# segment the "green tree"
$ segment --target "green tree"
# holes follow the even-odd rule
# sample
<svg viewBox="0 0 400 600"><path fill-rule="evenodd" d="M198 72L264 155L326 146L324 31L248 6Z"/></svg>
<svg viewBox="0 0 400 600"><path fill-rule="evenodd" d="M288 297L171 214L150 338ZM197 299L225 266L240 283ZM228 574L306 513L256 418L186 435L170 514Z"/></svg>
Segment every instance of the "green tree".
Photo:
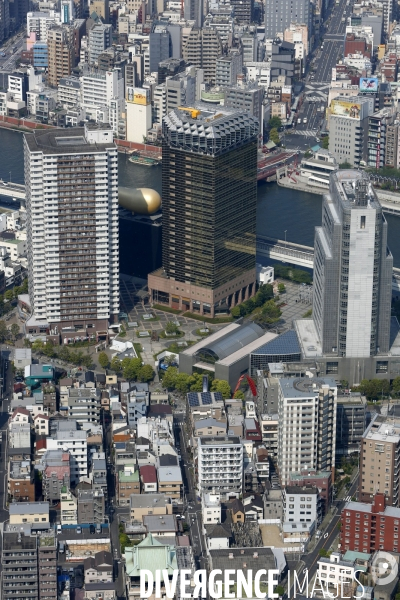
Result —
<svg viewBox="0 0 400 600"><path fill-rule="evenodd" d="M241 305L236 305L236 306L231 308L230 311L231 316L234 318L238 318L242 316L241 313Z"/></svg>
<svg viewBox="0 0 400 600"><path fill-rule="evenodd" d="M13 323L10 328L11 334L14 340L15 340L18 338L20 331L20 327L17 323Z"/></svg>
<svg viewBox="0 0 400 600"><path fill-rule="evenodd" d="M276 128L272 128L270 131L269 136L270 140L274 142L277 146L278 145L280 144L280 140L279 136L278 131Z"/></svg>
<svg viewBox="0 0 400 600"><path fill-rule="evenodd" d="M165 332L169 334L178 334L179 332L179 328L176 324L176 323L172 321L168 321L165 328Z"/></svg>
<svg viewBox="0 0 400 600"><path fill-rule="evenodd" d="M382 399L385 396L389 394L390 390L390 386L388 380L373 379L369 380L363 379L358 388L359 391L367 397L367 399L372 400Z"/></svg>
<svg viewBox="0 0 400 600"><path fill-rule="evenodd" d="M67 345L64 344L61 348L58 353L58 358L66 362L69 362L70 360L70 351Z"/></svg>
<svg viewBox="0 0 400 600"><path fill-rule="evenodd" d="M28 293L28 278L25 278L23 282L21 287L22 289L21 293Z"/></svg>
<svg viewBox="0 0 400 600"><path fill-rule="evenodd" d="M100 352L98 356L98 361L100 365L103 369L107 369L110 363L108 355L103 351L104 352Z"/></svg>
<svg viewBox="0 0 400 600"><path fill-rule="evenodd" d="M142 367L142 362L140 358L130 358L129 363L125 363L125 358L123 362L123 374L124 378L128 380L128 381L137 379L140 371Z"/></svg>
<svg viewBox="0 0 400 600"><path fill-rule="evenodd" d="M326 137L322 138L321 144L322 148L328 150L329 148L329 136L324 136Z"/></svg>
<svg viewBox="0 0 400 600"><path fill-rule="evenodd" d="M120 533L119 536L120 545L122 555L125 551L125 548L133 545L131 540L126 533Z"/></svg>
<svg viewBox="0 0 400 600"><path fill-rule="evenodd" d="M32 345L32 351L41 354L44 352L44 343L43 341L38 339L39 340L35 340ZM1 325L2 321L0 321L0 340L1 338Z"/></svg>
<svg viewBox="0 0 400 600"><path fill-rule="evenodd" d="M177 357L175 354L171 354L164 357L164 364L169 365L167 366L172 366L176 364Z"/></svg>
<svg viewBox="0 0 400 600"><path fill-rule="evenodd" d="M282 313L280 309L273 300L268 300L263 306L261 310L257 315L255 321L261 324L272 324L277 322L280 318Z"/></svg>
<svg viewBox="0 0 400 600"><path fill-rule="evenodd" d="M4 298L9 301L11 301L12 300L14 296L13 291L12 289L7 289L4 295Z"/></svg>
<svg viewBox="0 0 400 600"><path fill-rule="evenodd" d="M8 338L9 334L5 321L1 320L0 321L0 342L3 342Z"/></svg>
<svg viewBox="0 0 400 600"><path fill-rule="evenodd" d="M49 340L44 344L43 353L49 358L51 358L55 356L54 345L52 341L50 340Z"/></svg>
<svg viewBox="0 0 400 600"><path fill-rule="evenodd" d="M190 375L189 375L185 373L178 373L176 377L175 384L175 389L181 393L186 393L189 391L190 387Z"/></svg>
<svg viewBox="0 0 400 600"><path fill-rule="evenodd" d="M283 586L279 585L275 588L275 593L277 593L281 598L284 595L285 591Z"/></svg>
<svg viewBox="0 0 400 600"><path fill-rule="evenodd" d="M231 389L228 382L224 380L220 380L216 379L212 382L211 387L211 391L214 392L221 392L222 395L224 399L232 398L231 397Z"/></svg>
<svg viewBox="0 0 400 600"><path fill-rule="evenodd" d="M141 367L139 371L138 376L139 381L144 382L148 382L152 380L154 376L154 372L152 367L148 364L146 364Z"/></svg>
<svg viewBox="0 0 400 600"><path fill-rule="evenodd" d="M339 164L339 169L351 169L352 167L352 165L347 161L344 162Z"/></svg>
<svg viewBox="0 0 400 600"><path fill-rule="evenodd" d="M114 356L111 361L110 366L113 371L118 374L122 372L122 364L120 359L116 356Z"/></svg>
<svg viewBox="0 0 400 600"><path fill-rule="evenodd" d="M90 354L85 354L81 359L81 360L80 364L85 367L89 369L93 364L93 360Z"/></svg>
<svg viewBox="0 0 400 600"><path fill-rule="evenodd" d="M284 284L283 283L279 283L278 286L278 292L281 294L286 292L286 289Z"/></svg>
<svg viewBox="0 0 400 600"><path fill-rule="evenodd" d="M272 128L278 129L282 126L282 122L280 118L278 116L274 116L269 120L268 125L270 129L274 129Z"/></svg>
<svg viewBox="0 0 400 600"><path fill-rule="evenodd" d="M235 399L239 399L244 400L245 398L244 392L240 389L236 391L233 397Z"/></svg>
<svg viewBox="0 0 400 600"><path fill-rule="evenodd" d="M164 372L162 380L163 386L167 389L175 389L176 384L176 380L178 373L178 369L175 367L170 367Z"/></svg>
<svg viewBox="0 0 400 600"><path fill-rule="evenodd" d="M190 387L190 391L197 392L202 392L203 388L202 374L198 373L194 373L190 376L189 383Z"/></svg>
<svg viewBox="0 0 400 600"><path fill-rule="evenodd" d="M392 385L392 390L395 395L398 395L400 392L400 377L397 377L393 380Z"/></svg>

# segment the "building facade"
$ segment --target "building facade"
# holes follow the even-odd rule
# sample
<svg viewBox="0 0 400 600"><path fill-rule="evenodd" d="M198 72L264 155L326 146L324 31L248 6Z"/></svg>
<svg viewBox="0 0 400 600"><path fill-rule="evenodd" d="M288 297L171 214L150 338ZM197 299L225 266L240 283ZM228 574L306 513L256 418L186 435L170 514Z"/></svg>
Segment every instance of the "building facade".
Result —
<svg viewBox="0 0 400 600"><path fill-rule="evenodd" d="M151 301L212 316L249 297L254 293L255 281L256 166L258 123L253 117L234 111L222 110L175 109L163 120L163 268L149 275L148 282Z"/></svg>
<svg viewBox="0 0 400 600"><path fill-rule="evenodd" d="M223 499L237 498L242 494L243 486L243 447L240 438L235 436L219 436L214 438L206 437L199 438L198 445L197 473L198 477L198 491L200 495L206 493L218 494Z"/></svg>
<svg viewBox="0 0 400 600"><path fill-rule="evenodd" d="M28 260L30 288L29 293L34 316L30 322L47 326L53 335L64 339L93 339L107 335L108 323L118 316L119 306L118 194L118 173L117 150L113 141L113 133L108 127L86 126L84 129L75 129L73 136L66 130L41 131L25 137L24 151L25 157L25 180L27 184L27 235L29 247Z"/></svg>

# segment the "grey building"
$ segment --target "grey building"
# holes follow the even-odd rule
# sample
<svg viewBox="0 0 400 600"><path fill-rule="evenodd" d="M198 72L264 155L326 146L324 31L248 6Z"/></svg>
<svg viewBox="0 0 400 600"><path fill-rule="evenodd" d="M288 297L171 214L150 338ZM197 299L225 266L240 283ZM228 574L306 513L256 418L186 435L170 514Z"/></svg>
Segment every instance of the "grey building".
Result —
<svg viewBox="0 0 400 600"><path fill-rule="evenodd" d="M0 0L0 43L7 39L9 35L10 25L9 2L9 0Z"/></svg>
<svg viewBox="0 0 400 600"><path fill-rule="evenodd" d="M105 49L110 47L112 43L112 25L110 24L96 23L89 32L89 63L92 65L96 64L98 57Z"/></svg>
<svg viewBox="0 0 400 600"><path fill-rule="evenodd" d="M323 197L322 227L316 227L315 242L313 319L322 347L322 352L334 356L357 357L368 357L377 353L388 353L390 344L390 326L393 258L387 246L387 223L380 204L366 174L360 171L342 170L330 176L330 193Z"/></svg>
<svg viewBox="0 0 400 600"><path fill-rule="evenodd" d="M289 27L290 23L295 22L300 24L304 24L308 26L309 36L311 35L312 25L312 3L308 0L292 0L290 3L279 0L266 0L265 7L265 32L266 38L275 38L278 33L282 33Z"/></svg>
<svg viewBox="0 0 400 600"><path fill-rule="evenodd" d="M39 591L39 596L40 600L57 600L57 541L54 530L49 530L49 531L38 536L38 569Z"/></svg>
<svg viewBox="0 0 400 600"><path fill-rule="evenodd" d="M105 502L103 490L86 490L78 489L77 516L78 524L100 524L104 523L105 507Z"/></svg>
<svg viewBox="0 0 400 600"><path fill-rule="evenodd" d="M383 29L383 14L375 14L371 12L362 12L360 22L361 26L368 26L372 27L373 35L373 43L375 49L380 45L382 41Z"/></svg>
<svg viewBox="0 0 400 600"><path fill-rule="evenodd" d="M182 59L172 57L162 61L158 65L158 85L159 85L165 82L167 78L172 77L176 75L181 72L185 71L186 65L185 61Z"/></svg>
<svg viewBox="0 0 400 600"><path fill-rule="evenodd" d="M366 400L358 393L351 393L350 395L342 396L338 396L337 401L336 432L336 460L339 463L342 456L350 454L359 451L363 435L367 425L367 411Z"/></svg>
<svg viewBox="0 0 400 600"><path fill-rule="evenodd" d="M184 73L179 73L176 75L167 79L165 83L166 91L166 110L167 114L171 111L181 106L193 106L196 100L196 85L197 81L195 73L193 73L194 69L189 69Z"/></svg>
<svg viewBox="0 0 400 600"><path fill-rule="evenodd" d="M92 481L92 489L95 490L102 491L106 499L108 494L107 479L107 468L106 461L104 453L95 453L92 457L92 463L89 472L89 476Z"/></svg>
<svg viewBox="0 0 400 600"><path fill-rule="evenodd" d="M224 55L219 57L216 62L216 85L224 87L225 86L236 85L238 75L242 74L243 70L243 57L242 53L236 50L233 50L226 55Z"/></svg>
<svg viewBox="0 0 400 600"><path fill-rule="evenodd" d="M141 398L136 398L134 397L128 401L127 406L127 418L128 426L132 428L136 427L139 419L146 416L147 412L147 404L145 399Z"/></svg>
<svg viewBox="0 0 400 600"><path fill-rule="evenodd" d="M75 419L78 423L82 423L86 422L98 424L100 421L100 410L101 406L100 399L100 390L92 387L82 387L78 388L70 388L68 392L68 415L69 419Z"/></svg>
<svg viewBox="0 0 400 600"><path fill-rule="evenodd" d="M272 44L271 63L271 69L270 73L271 81L277 81L280 76L285 77L285 84L290 85L295 75L296 66L295 51L295 47L292 43L283 41L283 42L278 40Z"/></svg>
<svg viewBox="0 0 400 600"><path fill-rule="evenodd" d="M344 96L333 99L330 110L329 127L330 132L329 139L329 151L335 158L339 164L346 162L357 167L361 160L367 159L368 133L368 118L374 111L374 98L363 96L349 98Z"/></svg>
<svg viewBox="0 0 400 600"><path fill-rule="evenodd" d="M3 600L14 600L22 598L32 600L39 600L38 567L37 537L30 534L29 527L24 531L5 531L3 534L2 555L1 559L2 569L2 577L1 596ZM57 589L57 584L55 581L55 589Z"/></svg>
<svg viewBox="0 0 400 600"><path fill-rule="evenodd" d="M254 0L230 0L230 3L234 10L234 17L240 22L238 23L243 23L247 24L251 23L253 19L254 5Z"/></svg>
<svg viewBox="0 0 400 600"><path fill-rule="evenodd" d="M237 85L231 85L225 89L225 106L236 109L249 114L256 118L259 122L261 132L263 126L263 100L265 88L258 85L257 81L246 84L242 82Z"/></svg>
<svg viewBox="0 0 400 600"><path fill-rule="evenodd" d="M149 47L150 73L158 72L159 63L171 57L172 51L171 36L166 26L156 25L153 30L149 35Z"/></svg>
<svg viewBox="0 0 400 600"><path fill-rule="evenodd" d="M194 21L196 27L201 28L203 24L204 18L204 0L187 0L184 4L184 17L186 21Z"/></svg>
<svg viewBox="0 0 400 600"><path fill-rule="evenodd" d="M216 66L217 58L222 55L222 44L217 30L212 28L207 28L201 29L193 28L190 33L183 48L183 58L187 63L204 70L204 80L209 83L214 84L216 75Z"/></svg>

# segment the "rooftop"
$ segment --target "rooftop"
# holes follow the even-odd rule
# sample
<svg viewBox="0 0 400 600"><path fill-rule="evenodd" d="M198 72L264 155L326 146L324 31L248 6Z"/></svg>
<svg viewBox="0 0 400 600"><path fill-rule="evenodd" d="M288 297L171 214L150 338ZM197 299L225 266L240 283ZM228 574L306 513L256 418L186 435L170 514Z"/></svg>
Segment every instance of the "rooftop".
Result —
<svg viewBox="0 0 400 600"><path fill-rule="evenodd" d="M279 379L279 383L280 389L284 397L288 399L295 398L313 398L319 394L319 389L324 386L335 390L337 389L337 385L334 379L328 377L326 378L309 378L305 377L303 378L283 378Z"/></svg>
<svg viewBox="0 0 400 600"><path fill-rule="evenodd" d="M235 436L214 436L210 437L199 437L199 446L218 446L237 445L241 446L241 442L239 437Z"/></svg>

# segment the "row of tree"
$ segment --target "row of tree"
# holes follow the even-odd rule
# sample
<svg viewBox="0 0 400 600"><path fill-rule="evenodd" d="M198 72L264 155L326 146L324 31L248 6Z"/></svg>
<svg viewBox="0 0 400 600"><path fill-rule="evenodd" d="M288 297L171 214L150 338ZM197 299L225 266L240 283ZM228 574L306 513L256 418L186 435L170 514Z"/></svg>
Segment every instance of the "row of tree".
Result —
<svg viewBox="0 0 400 600"><path fill-rule="evenodd" d="M9 341L14 341L17 339L20 332L20 327L17 323L13 323L8 330L5 320L0 320L0 342L3 343Z"/></svg>
<svg viewBox="0 0 400 600"><path fill-rule="evenodd" d="M275 264L274 267L274 271L275 277L278 277L296 282L297 283L301 283L312 284L312 279L311 274L301 269L297 269L292 267Z"/></svg>
<svg viewBox="0 0 400 600"><path fill-rule="evenodd" d="M231 315L235 318L237 318L251 314L255 308L261 307L268 301L274 297L273 286L269 284L264 284L260 286L260 287L255 296L232 308L231 311Z"/></svg>
<svg viewBox="0 0 400 600"><path fill-rule="evenodd" d="M93 360L89 353L89 349L87 349L86 353L79 349L72 348L65 345L59 346L55 346L51 340L44 342L41 340L36 340L31 347L33 351L50 358L59 358L59 359L74 365L89 368L93 365Z"/></svg>
<svg viewBox="0 0 400 600"><path fill-rule="evenodd" d="M122 360L115 356L111 361L105 352L101 352L98 357L100 366L105 369L111 368L118 376L123 376L126 380L131 381L150 382L154 376L154 371L151 365L145 364L143 366L141 358L131 358L127 357Z"/></svg>
<svg viewBox="0 0 400 600"><path fill-rule="evenodd" d="M198 373L194 373L191 375L184 373L180 373L176 367L169 367L164 373L162 381L164 387L170 390L175 390L180 393L184 394L190 391L199 392L203 392L203 385L202 374ZM223 380L215 379L211 381L211 391L214 392L220 391L224 399L231 398L231 389L228 382ZM235 397L241 397L240 394Z"/></svg>
<svg viewBox="0 0 400 600"><path fill-rule="evenodd" d="M391 384L388 380L378 379L373 379L369 380L365 379L361 381L359 387L353 387L352 390L354 392L358 391L367 397L368 400L373 400L382 399L390 394L392 396L400 397L400 377L396 377Z"/></svg>

